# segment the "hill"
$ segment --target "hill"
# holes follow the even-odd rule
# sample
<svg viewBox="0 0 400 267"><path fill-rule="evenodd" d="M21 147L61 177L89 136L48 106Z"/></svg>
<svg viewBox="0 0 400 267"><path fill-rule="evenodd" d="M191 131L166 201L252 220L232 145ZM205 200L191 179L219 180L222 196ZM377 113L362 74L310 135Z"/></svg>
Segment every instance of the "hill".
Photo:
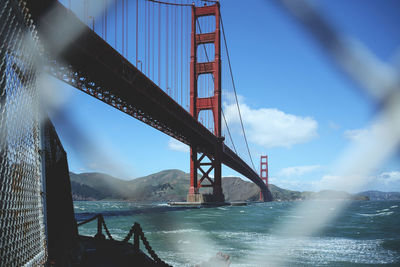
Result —
<svg viewBox="0 0 400 267"><path fill-rule="evenodd" d="M101 173L82 173L80 174L70 173L72 193L74 200L128 200L142 202L182 201L186 196L188 190L189 180L189 175L179 170L168 170L144 177L138 178L128 181L117 178Z"/></svg>
<svg viewBox="0 0 400 267"><path fill-rule="evenodd" d="M366 191L364 192L358 193L358 195L361 195L369 197L370 200L379 200L377 201L386 200L400 200L400 192L390 192L372 191Z"/></svg>
<svg viewBox="0 0 400 267"><path fill-rule="evenodd" d="M101 173L82 173L80 174L70 173L72 193L74 200L125 200L141 202L156 202L179 201L185 201L189 186L189 174L183 172L179 170L166 170L151 175L127 181ZM357 199L366 200L366 197L359 195L355 196L344 192L335 191L307 192L294 191L283 189L274 185L270 184L269 188L275 201L287 201L313 199ZM222 179L223 190L226 201L255 201L259 199L259 189L255 184L236 177L226 177ZM204 193L210 192L210 189L205 189Z"/></svg>

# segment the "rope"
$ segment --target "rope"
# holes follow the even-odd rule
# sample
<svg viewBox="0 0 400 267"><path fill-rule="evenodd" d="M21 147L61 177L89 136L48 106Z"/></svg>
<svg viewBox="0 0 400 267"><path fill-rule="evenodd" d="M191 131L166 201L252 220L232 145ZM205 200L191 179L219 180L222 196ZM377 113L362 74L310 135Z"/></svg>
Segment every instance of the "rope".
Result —
<svg viewBox="0 0 400 267"><path fill-rule="evenodd" d="M255 167L250 151L246 135L244 127L240 109L239 105L236 91L236 87L234 81L232 69L230 61L229 53L226 38L224 28L222 19L222 15L220 15L221 26L224 39L225 48L226 50L229 67L235 96L236 102L237 107L239 115L241 126L243 132L244 138L249 156L252 164L253 170L256 171Z"/></svg>

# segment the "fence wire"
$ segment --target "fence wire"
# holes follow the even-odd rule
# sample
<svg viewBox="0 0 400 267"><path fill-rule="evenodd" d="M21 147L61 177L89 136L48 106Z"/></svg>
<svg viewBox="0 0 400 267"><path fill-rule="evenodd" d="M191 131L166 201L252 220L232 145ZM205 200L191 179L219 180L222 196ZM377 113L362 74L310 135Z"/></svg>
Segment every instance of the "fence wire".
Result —
<svg viewBox="0 0 400 267"><path fill-rule="evenodd" d="M285 12L303 26L321 46L324 51L333 61L345 75L357 84L359 89L371 97L378 107L370 124L371 132L357 144L350 145L334 166L337 171L334 182L343 190L352 192L359 191L371 175L380 168L392 157L397 155L400 145L400 77L394 66L380 60L359 41L354 38L346 38L329 23L308 1L302 0L293 1L289 0L276 0L275 2L283 8ZM272 231L280 236L281 240L272 247L266 242L265 246L258 244L253 250L261 250L259 259L249 258L248 261L257 262L253 265L264 265L265 259L269 259L268 266L289 266L292 259L292 249L297 246L301 246L302 242L309 242L308 238L317 234L336 218L349 202L332 200L330 201L305 201L297 206L292 215L295 219L290 220L286 223L278 226ZM287 239L291 240L289 245Z"/></svg>
<svg viewBox="0 0 400 267"><path fill-rule="evenodd" d="M38 91L36 85L37 71L35 67L36 49L31 49L38 45L36 32L24 3L16 0L0 0L0 225L0 266L36 266L43 265L46 259L45 232L44 221L43 202L41 194L42 188L40 146L40 134L39 121L37 109L38 105Z"/></svg>

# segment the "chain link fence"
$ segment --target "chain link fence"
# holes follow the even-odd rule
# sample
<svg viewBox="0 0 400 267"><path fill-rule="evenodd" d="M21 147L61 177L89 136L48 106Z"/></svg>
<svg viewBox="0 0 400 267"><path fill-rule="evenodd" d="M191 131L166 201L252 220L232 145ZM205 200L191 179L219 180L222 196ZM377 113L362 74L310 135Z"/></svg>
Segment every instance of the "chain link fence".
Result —
<svg viewBox="0 0 400 267"><path fill-rule="evenodd" d="M42 177L40 147L40 135L38 105L38 91L36 85L37 71L35 67L35 62L37 55L38 40L35 29L27 9L22 1L12 0L0 0L0 225L0 266L34 266L43 265L46 260L46 247L43 203L42 192Z"/></svg>

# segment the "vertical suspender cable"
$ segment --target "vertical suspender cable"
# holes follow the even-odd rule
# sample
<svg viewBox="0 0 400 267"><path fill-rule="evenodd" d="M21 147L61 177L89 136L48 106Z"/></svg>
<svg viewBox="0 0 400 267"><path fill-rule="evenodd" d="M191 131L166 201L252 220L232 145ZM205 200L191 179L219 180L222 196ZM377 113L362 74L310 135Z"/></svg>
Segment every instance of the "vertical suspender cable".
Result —
<svg viewBox="0 0 400 267"><path fill-rule="evenodd" d="M161 87L161 4L159 4L158 7L159 7L158 10L158 86Z"/></svg>
<svg viewBox="0 0 400 267"><path fill-rule="evenodd" d="M121 44L122 50L121 54L124 56L125 50L125 42L124 38L125 32L124 25L125 27L125 0L122 0L121 6L121 10L122 16L121 14L122 25L121 40L122 38L121 42L122 40Z"/></svg>
<svg viewBox="0 0 400 267"><path fill-rule="evenodd" d="M178 87L178 83L177 79L178 71L177 69L178 65L178 27L177 23L178 25L177 19L178 21L178 11L175 7L175 47L174 45L175 51L175 57L174 55L175 63L175 73L174 77L175 89L175 101L178 102L178 93L179 95Z"/></svg>
<svg viewBox="0 0 400 267"><path fill-rule="evenodd" d="M174 98L174 78L173 80L174 70L173 68L174 64L174 43L175 39L174 34L174 8L171 8L171 21L170 25L171 35L171 51L170 55L171 55L170 74L170 82L171 86L170 87L171 97Z"/></svg>
<svg viewBox="0 0 400 267"><path fill-rule="evenodd" d="M187 77L186 75L187 67L188 67L186 63L187 63L186 52L187 40L186 42L187 34L187 9L185 6L184 11L183 22L182 22L184 25L184 36L183 41L184 47L182 48L183 52L184 62L184 73L183 71L184 77L184 84L182 84L184 92L184 101L183 108L185 108L186 110L187 102L186 103L187 97L188 89L186 86L186 81ZM186 0L185 0L185 4L186 4Z"/></svg>
<svg viewBox="0 0 400 267"><path fill-rule="evenodd" d="M129 0L126 0L126 29L126 57L128 60L128 53L129 49L128 45L129 43L129 16L128 18L129 10L129 4L128 6Z"/></svg>
<svg viewBox="0 0 400 267"><path fill-rule="evenodd" d="M140 0L136 0L136 56L135 54L136 62L136 66L138 69L138 21L139 23L138 14L139 14L138 9L139 8L138 1Z"/></svg>
<svg viewBox="0 0 400 267"><path fill-rule="evenodd" d="M145 36L146 46L145 44L146 50L145 54L146 66L145 65L146 72L147 77L148 75L148 66L149 62L148 55L149 46L148 39L148 26L149 28L148 20L148 16L149 2L147 1L145 1L146 6L145 15Z"/></svg>
<svg viewBox="0 0 400 267"><path fill-rule="evenodd" d="M174 14L175 8L171 8L171 23L170 27L171 31L171 69L170 67L171 75L171 96L174 100L175 98L175 92L174 75L174 56L175 58L174 50L175 40L174 21L175 17Z"/></svg>
<svg viewBox="0 0 400 267"><path fill-rule="evenodd" d="M180 85L181 101L181 107L183 104L183 69L182 71L183 65L183 8L182 6L180 7L181 11L180 21L181 23L181 38L180 36L181 41L181 45L180 49L181 51L180 55L181 59L181 69L180 73L181 79Z"/></svg>
<svg viewBox="0 0 400 267"><path fill-rule="evenodd" d="M173 71L172 69L173 63L172 65L173 59L173 19L173 8L171 8L170 17L169 22L170 20L169 27L170 38L169 45L169 53L170 57L169 64L168 70L169 68L169 87L170 95L173 99L172 89L173 83L172 75Z"/></svg>
<svg viewBox="0 0 400 267"><path fill-rule="evenodd" d="M205 75L204 84L205 82L204 91L205 92L204 96L207 97L209 96L209 78L207 79ZM210 129L210 111L208 110L205 115L206 115L207 126L206 126L209 131ZM204 20L204 25L206 34L208 31L209 33L208 28L209 24L209 20ZM206 48L207 53L210 54L209 47L210 46L205 46ZM212 130L211 132L213 132Z"/></svg>
<svg viewBox="0 0 400 267"><path fill-rule="evenodd" d="M107 19L108 7L107 0L104 0L105 7L104 10L105 14L104 12L104 25L105 23L104 32L104 38L106 42L107 40Z"/></svg>
<svg viewBox="0 0 400 267"><path fill-rule="evenodd" d="M152 4L152 30L151 28L152 34L152 69L152 79L154 82L155 78L155 4Z"/></svg>
<svg viewBox="0 0 400 267"><path fill-rule="evenodd" d="M169 49L168 45L169 43L169 22L169 10L167 5L166 7L166 85L165 89L167 93L168 94L169 94L168 89L168 81L169 71L168 73L169 67L168 65L169 61L168 55Z"/></svg>
<svg viewBox="0 0 400 267"><path fill-rule="evenodd" d="M174 25L175 25L175 8L172 8L172 12L171 35L172 40L171 49L171 94L174 100L175 98L175 89L176 91L175 84L175 78L174 80L175 70L174 68L175 64L175 49L176 37L175 35L176 33Z"/></svg>
<svg viewBox="0 0 400 267"><path fill-rule="evenodd" d="M104 13L101 15L101 24L102 22L101 30L102 28L101 33L101 35L104 40L104 27L105 29L104 24ZM105 0L103 0L102 5L102 11L104 12L104 6L105 8L104 1Z"/></svg>
<svg viewBox="0 0 400 267"><path fill-rule="evenodd" d="M145 49L144 54L144 65L145 63L144 71L142 72L147 73L147 51L148 47L147 42L147 9L148 2L146 1L145 1L144 20L144 45Z"/></svg>
<svg viewBox="0 0 400 267"><path fill-rule="evenodd" d="M150 41L151 43L150 36L150 9L151 5L149 1L147 12L148 12L147 17L147 25L148 23L147 30L147 34L148 46L147 53L148 51L148 55L147 62L148 60L147 69L147 76L150 77L150 66L151 62L150 45L151 47Z"/></svg>
<svg viewBox="0 0 400 267"><path fill-rule="evenodd" d="M191 27L189 26L191 23L191 15L188 14L191 14L191 9L188 9L187 14L187 45L186 49L187 57L187 63L190 64L190 35ZM190 95L189 91L190 85L189 68L185 68L187 69L187 93L187 109L189 112L190 108Z"/></svg>
<svg viewBox="0 0 400 267"><path fill-rule="evenodd" d="M114 40L115 48L117 51L117 5L118 0L115 0L114 11L114 21L115 25L114 34Z"/></svg>

